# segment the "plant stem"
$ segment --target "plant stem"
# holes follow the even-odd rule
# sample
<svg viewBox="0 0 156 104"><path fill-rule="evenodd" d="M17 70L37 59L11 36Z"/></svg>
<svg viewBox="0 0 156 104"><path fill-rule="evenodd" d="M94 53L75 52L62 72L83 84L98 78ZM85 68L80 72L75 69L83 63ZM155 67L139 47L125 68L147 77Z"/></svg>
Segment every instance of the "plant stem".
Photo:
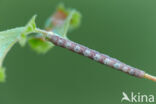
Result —
<svg viewBox="0 0 156 104"><path fill-rule="evenodd" d="M74 42L70 40L64 38L52 32L48 32L43 30L37 29L37 31L41 33L46 34L46 35L49 40L50 41L57 46L59 46L65 48L74 52L80 54L98 62L102 64L104 64L108 66L118 70L126 73L133 76L141 78L145 78L156 82L156 77L154 76L152 76L139 69L135 68L124 63L119 61L119 60L112 58L107 55L103 54L89 48Z"/></svg>

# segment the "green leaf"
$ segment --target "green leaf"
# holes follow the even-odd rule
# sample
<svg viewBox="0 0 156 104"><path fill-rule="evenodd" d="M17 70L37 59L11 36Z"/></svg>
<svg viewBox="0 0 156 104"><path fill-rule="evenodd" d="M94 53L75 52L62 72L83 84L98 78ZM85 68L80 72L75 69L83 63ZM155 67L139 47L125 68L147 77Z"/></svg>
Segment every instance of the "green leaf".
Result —
<svg viewBox="0 0 156 104"><path fill-rule="evenodd" d="M35 22L36 16L35 14L32 18L25 27L25 28L20 37L19 42L21 46L25 46L25 45L27 41L27 35L31 33L35 32L36 28L36 23Z"/></svg>
<svg viewBox="0 0 156 104"><path fill-rule="evenodd" d="M5 71L3 67L2 69L2 64L4 59L6 55L13 45L17 42L20 35L24 29L23 27L19 27L21 28L17 28L6 31L0 32L0 82L3 82L5 79Z"/></svg>
<svg viewBox="0 0 156 104"><path fill-rule="evenodd" d="M78 15L79 13L75 10L71 10L68 16L64 21L64 22L61 26L55 27L53 31L57 33L63 37L66 37L68 31L71 30L72 30L79 26L79 23L80 19L79 21L80 15Z"/></svg>
<svg viewBox="0 0 156 104"><path fill-rule="evenodd" d="M4 72L5 72L4 68L1 68L3 63L3 61L8 52L14 44L18 41L20 41L21 44L25 44L25 38L27 37L24 37L28 35L27 34L34 32L35 32L36 27L35 22L35 17L36 17L35 15L25 27L21 27L13 29L12 29L5 31L0 32L0 81L3 81L5 77Z"/></svg>
<svg viewBox="0 0 156 104"><path fill-rule="evenodd" d="M60 4L56 11L46 22L45 26L46 30L53 31L59 35L63 37L66 37L68 31L72 30L78 27L79 27L81 20L81 15L77 10L73 9L68 9L70 8L66 9L64 6L64 5L61 4L61 6Z"/></svg>
<svg viewBox="0 0 156 104"><path fill-rule="evenodd" d="M0 67L2 64L3 60L7 53L10 49L18 40L21 34L24 30L24 27L19 27L21 28L17 28L6 31L0 32Z"/></svg>
<svg viewBox="0 0 156 104"><path fill-rule="evenodd" d="M73 12L71 16L72 16L70 22L70 26L71 24L70 28L71 30L75 29L79 27L81 22L81 16L80 12L79 12L75 10L73 10Z"/></svg>
<svg viewBox="0 0 156 104"><path fill-rule="evenodd" d="M5 69L1 67L0 68L0 82L5 82L5 77L6 79L5 73Z"/></svg>
<svg viewBox="0 0 156 104"><path fill-rule="evenodd" d="M42 39L40 38L33 38L29 39L29 44L32 49L38 53L42 53L43 54L50 50L54 45L50 42Z"/></svg>
<svg viewBox="0 0 156 104"><path fill-rule="evenodd" d="M2 64L2 62L5 56L10 49L18 40L20 41L23 37L23 36L33 32L35 32L36 24L35 26L34 20L35 22L35 17L33 17L29 23L25 27L21 27L13 29L8 30L6 31L0 32L0 67Z"/></svg>

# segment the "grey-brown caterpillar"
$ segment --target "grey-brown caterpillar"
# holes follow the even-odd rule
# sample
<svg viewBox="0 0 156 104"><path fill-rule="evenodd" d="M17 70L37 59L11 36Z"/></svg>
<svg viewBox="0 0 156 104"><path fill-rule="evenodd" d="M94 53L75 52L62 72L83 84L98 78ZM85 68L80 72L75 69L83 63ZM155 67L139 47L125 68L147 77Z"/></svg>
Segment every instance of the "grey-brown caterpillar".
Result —
<svg viewBox="0 0 156 104"><path fill-rule="evenodd" d="M104 64L108 66L123 72L136 77L142 78L146 78L151 80L156 81L155 77L150 75L149 75L143 71L141 70L128 65L114 58L112 58L107 55L101 53L89 48L74 42L70 40L64 38L52 32L48 32L49 34L47 36L49 40L57 46L59 46L65 48L74 52L80 54L89 58L98 62L102 64Z"/></svg>

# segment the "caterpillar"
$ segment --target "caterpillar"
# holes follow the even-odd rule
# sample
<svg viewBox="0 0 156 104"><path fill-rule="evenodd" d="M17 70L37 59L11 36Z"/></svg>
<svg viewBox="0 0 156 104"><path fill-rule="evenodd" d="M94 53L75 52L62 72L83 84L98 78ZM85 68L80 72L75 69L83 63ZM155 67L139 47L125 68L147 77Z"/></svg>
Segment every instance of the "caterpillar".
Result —
<svg viewBox="0 0 156 104"><path fill-rule="evenodd" d="M51 42L55 44L57 46L59 46L65 48L74 52L80 54L89 58L102 64L104 64L117 70L124 72L128 74L136 77L143 78L145 74L145 72L136 68L130 66L114 58L112 58L109 56L101 53L89 48L72 41L64 38L56 34L52 35L48 35L49 38Z"/></svg>

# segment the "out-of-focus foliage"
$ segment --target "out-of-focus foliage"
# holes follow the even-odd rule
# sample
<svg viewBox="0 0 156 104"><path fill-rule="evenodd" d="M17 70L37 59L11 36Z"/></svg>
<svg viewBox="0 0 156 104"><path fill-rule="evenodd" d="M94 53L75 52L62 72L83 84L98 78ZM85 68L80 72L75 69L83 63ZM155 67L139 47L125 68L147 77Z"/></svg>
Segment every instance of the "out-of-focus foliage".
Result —
<svg viewBox="0 0 156 104"><path fill-rule="evenodd" d="M30 38L29 40L29 44L32 49L38 53L45 53L54 46L53 45L53 44L48 41L45 40L41 38Z"/></svg>
<svg viewBox="0 0 156 104"><path fill-rule="evenodd" d="M78 27L79 27L81 20L81 16L80 12L79 12L76 10L72 8L65 8L63 4L60 4L57 8L55 12L46 22L45 26L46 30L51 31L52 31L63 37L66 37L68 31L75 29Z"/></svg>
<svg viewBox="0 0 156 104"><path fill-rule="evenodd" d="M67 38L67 32L75 29L80 25L81 18L81 14L76 10L71 8L65 8L63 4L60 4L57 8L53 15L48 19L47 20L45 23L45 30L50 31L52 31L65 38ZM30 38L29 44L33 50L37 52L38 53L45 53L49 50L55 45L46 41L44 41L43 36L40 34L35 35L38 37L39 36L42 38L40 39L34 39Z"/></svg>

